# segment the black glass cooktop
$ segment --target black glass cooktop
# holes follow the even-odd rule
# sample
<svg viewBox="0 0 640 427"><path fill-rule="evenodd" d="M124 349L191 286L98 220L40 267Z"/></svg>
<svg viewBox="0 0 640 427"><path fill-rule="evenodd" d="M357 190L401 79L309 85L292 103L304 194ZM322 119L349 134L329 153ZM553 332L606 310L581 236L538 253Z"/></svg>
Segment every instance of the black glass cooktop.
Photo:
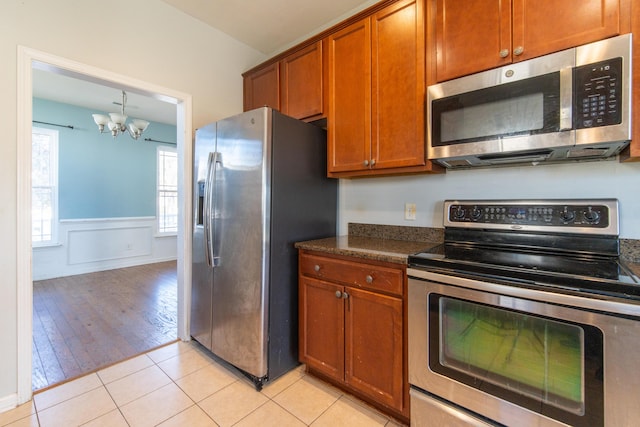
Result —
<svg viewBox="0 0 640 427"><path fill-rule="evenodd" d="M444 205L444 244L409 257L409 266L449 275L501 283L507 285L529 287L602 298L613 297L640 300L640 280L620 260L617 199L596 199L592 200L445 200Z"/></svg>
<svg viewBox="0 0 640 427"><path fill-rule="evenodd" d="M585 252L567 251L562 249L530 247L526 245L506 247L499 247L474 243L450 242L435 247L427 252L418 253L409 257L409 267L425 269L436 272L463 277L487 279L513 285L524 285L553 288L559 290L636 299L640 300L640 284L637 277L625 266L615 254L597 254Z"/></svg>

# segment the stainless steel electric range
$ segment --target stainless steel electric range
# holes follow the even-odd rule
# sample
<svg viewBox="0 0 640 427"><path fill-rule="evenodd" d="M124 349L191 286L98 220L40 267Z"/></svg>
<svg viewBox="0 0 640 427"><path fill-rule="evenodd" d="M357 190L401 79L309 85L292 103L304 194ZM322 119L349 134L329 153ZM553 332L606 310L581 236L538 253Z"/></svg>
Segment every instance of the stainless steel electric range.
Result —
<svg viewBox="0 0 640 427"><path fill-rule="evenodd" d="M625 426L640 420L640 281L620 259L618 201L611 199L593 200L484 200L444 201L445 243L429 251L410 256L408 272L409 318L409 377L411 385L411 424L415 426L446 425Z"/></svg>

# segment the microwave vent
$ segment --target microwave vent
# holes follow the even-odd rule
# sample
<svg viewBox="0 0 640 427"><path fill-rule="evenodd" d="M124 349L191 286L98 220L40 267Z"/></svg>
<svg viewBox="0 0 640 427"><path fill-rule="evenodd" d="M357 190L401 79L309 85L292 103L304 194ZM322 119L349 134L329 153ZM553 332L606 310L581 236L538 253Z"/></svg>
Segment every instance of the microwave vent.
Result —
<svg viewBox="0 0 640 427"><path fill-rule="evenodd" d="M586 147L584 148L580 148L572 149L567 152L567 158L571 159L575 158L596 157L601 157L606 155L612 148L607 147L603 148L595 147Z"/></svg>
<svg viewBox="0 0 640 427"><path fill-rule="evenodd" d="M444 166L450 168L465 167L472 166L472 163L470 162L466 159L459 159L455 160L441 160L440 163Z"/></svg>

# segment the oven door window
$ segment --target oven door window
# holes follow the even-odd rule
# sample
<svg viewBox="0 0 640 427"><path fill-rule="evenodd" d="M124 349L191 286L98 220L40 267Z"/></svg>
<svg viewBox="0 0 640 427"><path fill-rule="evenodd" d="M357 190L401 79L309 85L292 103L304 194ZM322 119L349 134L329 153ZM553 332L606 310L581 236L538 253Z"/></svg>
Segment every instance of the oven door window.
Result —
<svg viewBox="0 0 640 427"><path fill-rule="evenodd" d="M557 72L452 96L433 100L431 105L432 117L432 142L433 147L497 139L502 137L557 132L560 128L560 73Z"/></svg>
<svg viewBox="0 0 640 427"><path fill-rule="evenodd" d="M503 399L572 425L601 425L603 417L603 383L602 379L603 359L602 331L590 325L582 325L488 305L432 294L430 298L430 343L429 366L436 372Z"/></svg>

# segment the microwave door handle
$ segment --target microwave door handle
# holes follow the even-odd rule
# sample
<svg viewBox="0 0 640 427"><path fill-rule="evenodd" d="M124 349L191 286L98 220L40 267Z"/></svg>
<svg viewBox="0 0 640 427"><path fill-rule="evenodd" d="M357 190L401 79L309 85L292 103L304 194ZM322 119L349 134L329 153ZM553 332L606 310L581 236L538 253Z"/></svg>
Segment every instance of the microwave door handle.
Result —
<svg viewBox="0 0 640 427"><path fill-rule="evenodd" d="M573 94L573 74L574 70L573 67L565 67L560 70L560 120L559 127L561 131L564 131L573 129L573 109L574 105Z"/></svg>

